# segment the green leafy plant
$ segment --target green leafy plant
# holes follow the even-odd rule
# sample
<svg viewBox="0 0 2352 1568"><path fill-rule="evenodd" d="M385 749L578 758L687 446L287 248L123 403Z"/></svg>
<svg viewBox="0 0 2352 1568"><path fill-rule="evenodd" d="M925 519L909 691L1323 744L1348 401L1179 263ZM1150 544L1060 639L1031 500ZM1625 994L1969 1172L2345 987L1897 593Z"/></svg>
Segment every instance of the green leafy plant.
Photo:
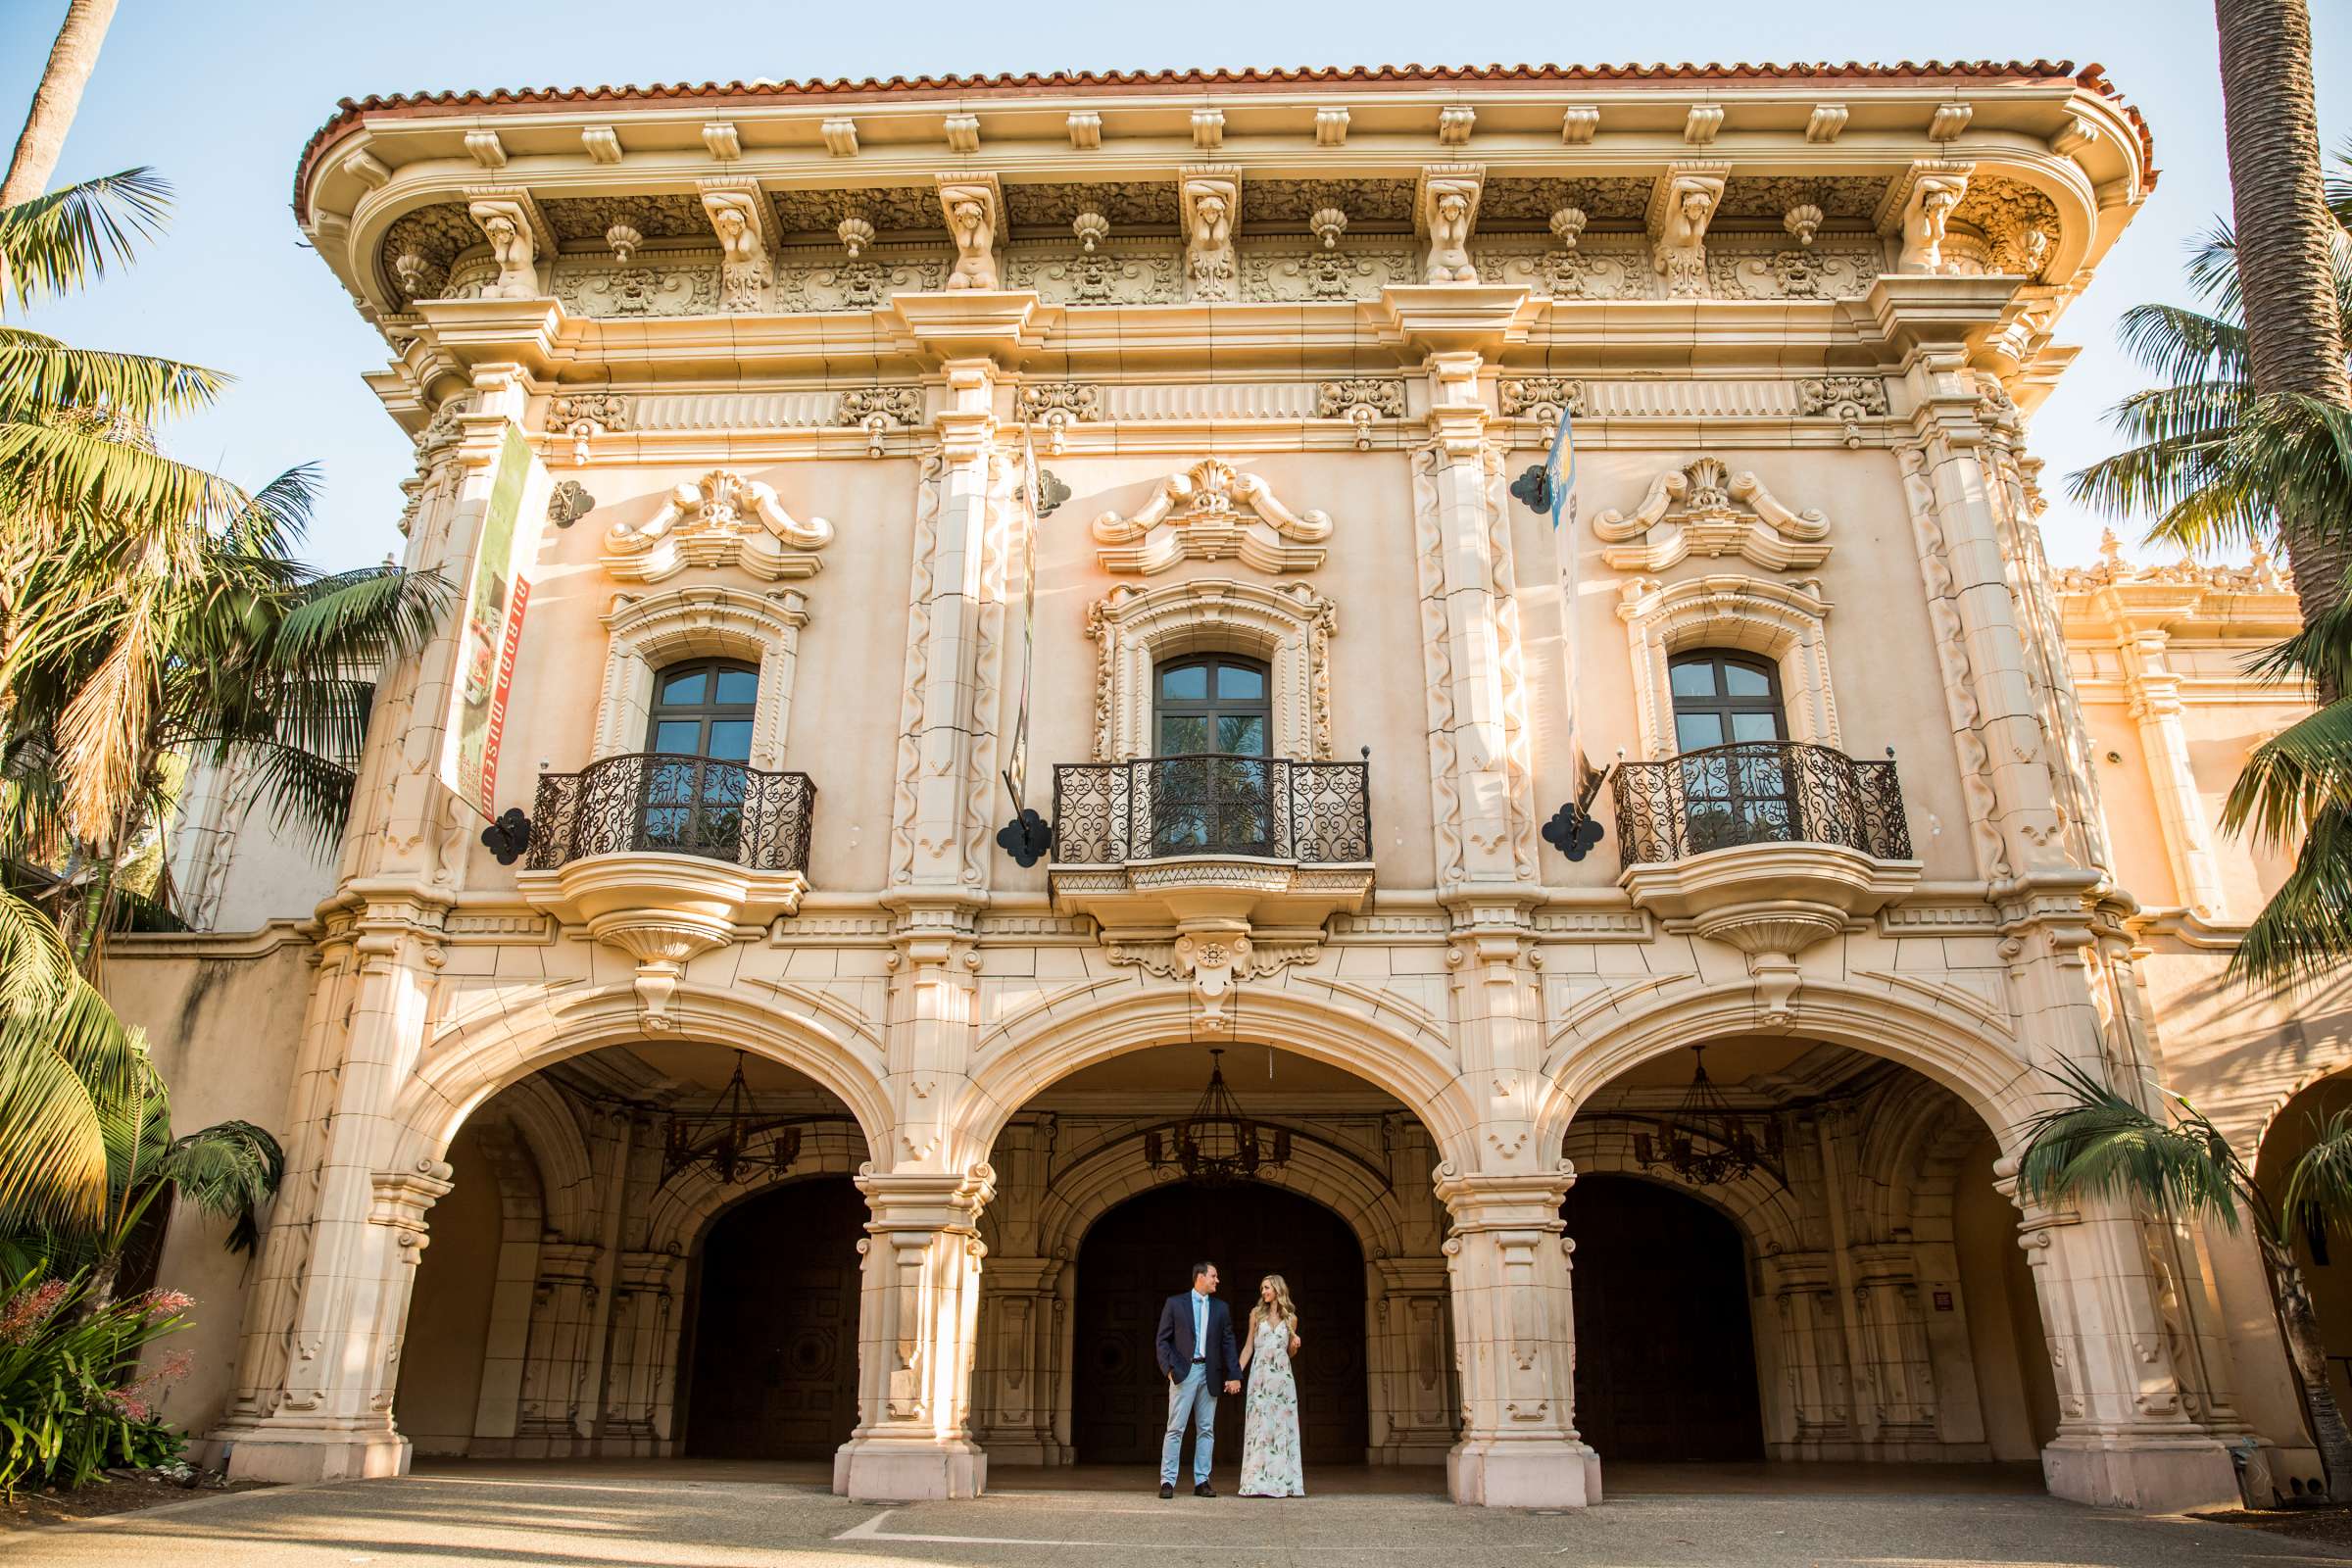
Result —
<svg viewBox="0 0 2352 1568"><path fill-rule="evenodd" d="M2074 1062L2051 1070L2057 1102L2027 1120L2019 1168L2020 1191L2036 1203L2060 1207L2088 1198L2143 1206L2170 1220L2215 1219L2232 1233L2250 1222L2281 1332L2331 1495L2341 1499L2352 1488L2352 1439L2333 1395L2316 1310L2290 1244L2290 1227L2352 1232L2352 1110L2315 1125L2315 1140L2289 1171L2283 1201L2275 1205L2224 1133L2186 1099L2149 1083L2162 1113L2156 1114Z"/></svg>
<svg viewBox="0 0 2352 1568"><path fill-rule="evenodd" d="M185 1357L172 1356L152 1368L141 1365L146 1347L188 1326L189 1298L173 1292L152 1292L124 1300L93 1305L84 1279L60 1279L30 1270L0 1292L0 1495L27 1485L82 1486L111 1466L157 1466L177 1456L185 1440L158 1417L153 1404L158 1387L185 1374Z"/></svg>

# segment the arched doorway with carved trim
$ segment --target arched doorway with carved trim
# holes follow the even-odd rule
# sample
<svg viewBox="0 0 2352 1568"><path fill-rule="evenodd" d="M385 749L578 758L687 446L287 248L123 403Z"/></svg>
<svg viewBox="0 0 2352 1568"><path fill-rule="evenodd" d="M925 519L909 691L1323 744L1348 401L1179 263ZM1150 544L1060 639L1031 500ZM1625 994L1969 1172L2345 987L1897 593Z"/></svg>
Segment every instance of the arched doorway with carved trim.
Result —
<svg viewBox="0 0 2352 1568"><path fill-rule="evenodd" d="M1309 1199L1253 1183L1214 1186L1181 1183L1153 1189L1111 1209L1090 1228L1078 1256L1073 1324L1072 1435L1079 1464L1143 1464L1158 1460L1166 1413L1166 1383L1153 1357L1157 1319L1168 1297L1189 1289L1192 1263L1215 1261L1239 1338L1244 1336L1260 1278L1282 1274L1294 1298L1304 1342L1293 1366L1298 1389L1301 1456L1306 1464L1362 1464L1368 1440L1363 1253L1341 1217ZM1219 1465L1239 1463L1243 1434L1241 1400L1229 1397L1220 1408L1215 1446Z"/></svg>

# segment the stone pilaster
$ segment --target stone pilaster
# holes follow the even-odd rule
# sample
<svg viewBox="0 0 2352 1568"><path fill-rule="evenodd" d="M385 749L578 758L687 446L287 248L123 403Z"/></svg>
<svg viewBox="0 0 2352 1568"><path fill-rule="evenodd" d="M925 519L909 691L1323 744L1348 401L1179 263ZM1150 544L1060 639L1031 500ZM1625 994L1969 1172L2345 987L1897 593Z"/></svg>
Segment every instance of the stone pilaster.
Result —
<svg viewBox="0 0 2352 1568"><path fill-rule="evenodd" d="M1055 1433L1056 1379L1064 1318L1058 1286L1065 1266L1059 1258L990 1254L982 1283L981 1334L973 1398L981 1443L996 1462L1026 1465L1062 1463L1066 1449Z"/></svg>
<svg viewBox="0 0 2352 1568"><path fill-rule="evenodd" d="M2136 723L2147 760L2159 820L2179 898L2199 917L2213 922L2226 918L2227 901L2212 830L2189 756L2179 678L2169 665L2166 634L2159 628L2139 626L2118 645L2131 715Z"/></svg>
<svg viewBox="0 0 2352 1568"><path fill-rule="evenodd" d="M1450 1164L1439 1167L1436 1190L1453 1216L1453 1232L1446 1244L1462 1401L1461 1435L1447 1458L1449 1494L1458 1502L1494 1506L1575 1507L1600 1501L1599 1459L1574 1429L1574 1339L1570 1252L1559 1209L1574 1170L1562 1160L1550 1168L1507 1175L1466 1174Z"/></svg>
<svg viewBox="0 0 2352 1568"><path fill-rule="evenodd" d="M879 1173L868 1164L857 1179L872 1209L864 1242L859 1339L859 1424L835 1458L833 1491L862 1501L976 1496L984 1490L987 1457L969 1430L970 1380L975 1351L982 1247L978 1219L993 1192L993 1173L983 1164L965 1174Z"/></svg>
<svg viewBox="0 0 2352 1568"><path fill-rule="evenodd" d="M1374 1381L1371 1393L1371 1456L1374 1463L1408 1465L1443 1462L1454 1441L1453 1411L1460 1397L1455 1379L1446 1264L1443 1257L1404 1256L1376 1259L1370 1266L1372 1336L1366 1351Z"/></svg>

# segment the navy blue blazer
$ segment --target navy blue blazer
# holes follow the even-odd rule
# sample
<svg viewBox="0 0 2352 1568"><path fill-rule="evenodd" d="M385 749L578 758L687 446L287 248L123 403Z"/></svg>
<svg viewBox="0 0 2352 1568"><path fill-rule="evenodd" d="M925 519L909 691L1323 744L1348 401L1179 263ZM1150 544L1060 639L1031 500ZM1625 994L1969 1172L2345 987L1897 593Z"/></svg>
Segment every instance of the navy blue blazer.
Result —
<svg viewBox="0 0 2352 1568"><path fill-rule="evenodd" d="M1205 1318L1207 1346L1203 1351L1195 1349L1192 1294L1189 1289L1167 1298L1156 1331L1156 1363L1172 1379L1180 1381L1189 1374L1196 1353L1205 1355L1207 1380L1214 1389L1242 1377L1231 1313L1226 1303L1214 1296L1207 1298Z"/></svg>

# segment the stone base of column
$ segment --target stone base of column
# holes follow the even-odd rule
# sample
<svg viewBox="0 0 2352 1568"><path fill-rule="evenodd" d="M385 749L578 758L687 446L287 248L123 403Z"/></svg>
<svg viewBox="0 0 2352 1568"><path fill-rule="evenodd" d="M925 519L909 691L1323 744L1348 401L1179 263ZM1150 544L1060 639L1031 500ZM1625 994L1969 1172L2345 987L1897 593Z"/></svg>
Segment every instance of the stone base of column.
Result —
<svg viewBox="0 0 2352 1568"><path fill-rule="evenodd" d="M2230 1455L2220 1443L2208 1437L2184 1436L2177 1439L2144 1439L2101 1444L2096 1438L2061 1438L2043 1448L2045 1482L2051 1495L2093 1505L2161 1513L2241 1506L2241 1491Z"/></svg>
<svg viewBox="0 0 2352 1568"><path fill-rule="evenodd" d="M856 1501L907 1501L977 1497L984 1493L988 1455L977 1444L960 1439L856 1437L836 1451L832 1492Z"/></svg>
<svg viewBox="0 0 2352 1568"><path fill-rule="evenodd" d="M379 1429L359 1432L346 1428L286 1428L273 1421L265 1426L216 1431L208 1442L231 1478L285 1484L394 1477L409 1473L413 1446L406 1437Z"/></svg>
<svg viewBox="0 0 2352 1568"><path fill-rule="evenodd" d="M1467 1439L1453 1447L1446 1458L1449 1496L1457 1503L1497 1507L1583 1507L1602 1501L1599 1458L1595 1451L1580 1442L1556 1440L1515 1441Z"/></svg>

